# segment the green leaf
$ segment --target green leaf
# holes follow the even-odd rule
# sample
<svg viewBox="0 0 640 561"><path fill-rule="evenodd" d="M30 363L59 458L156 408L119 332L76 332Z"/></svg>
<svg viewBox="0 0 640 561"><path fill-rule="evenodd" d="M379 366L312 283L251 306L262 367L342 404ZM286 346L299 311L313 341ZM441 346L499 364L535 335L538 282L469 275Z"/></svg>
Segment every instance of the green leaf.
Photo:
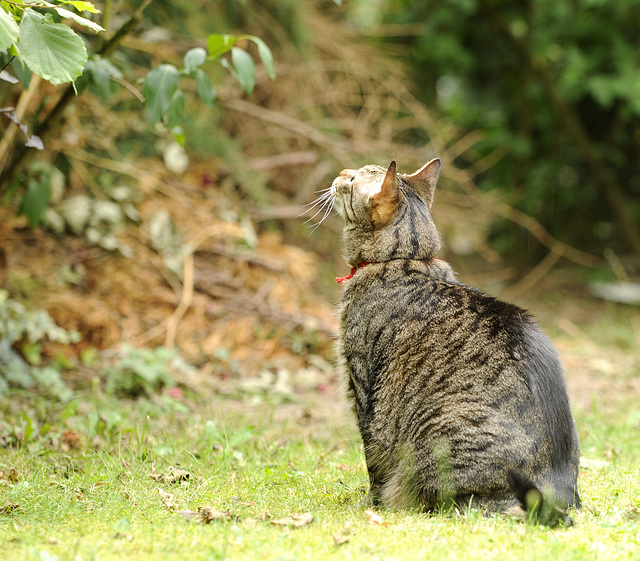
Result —
<svg viewBox="0 0 640 561"><path fill-rule="evenodd" d="M177 126L171 130L171 132L174 138L182 148L186 142L186 136L183 130L180 126Z"/></svg>
<svg viewBox="0 0 640 561"><path fill-rule="evenodd" d="M231 56L234 67L236 71L236 78L248 96L252 94L255 82L255 65L253 60L247 52L239 48L234 47L231 52Z"/></svg>
<svg viewBox="0 0 640 561"><path fill-rule="evenodd" d="M208 108L212 108L216 105L217 94L215 90L213 89L211 81L206 73L201 69L196 70L196 80L197 92L200 98Z"/></svg>
<svg viewBox="0 0 640 561"><path fill-rule="evenodd" d="M36 343L24 342L21 347L22 354L29 363L36 366L42 363L42 347L40 343Z"/></svg>
<svg viewBox="0 0 640 561"><path fill-rule="evenodd" d="M13 44L18 37L19 29L18 25L11 14L7 13L4 9L0 7L0 48L6 48Z"/></svg>
<svg viewBox="0 0 640 561"><path fill-rule="evenodd" d="M23 16L19 29L19 42L17 46L18 55L32 71L55 85L72 81L81 74L87 61L87 53L83 40L64 24L49 23L44 16L29 8L24 11Z"/></svg>
<svg viewBox="0 0 640 561"><path fill-rule="evenodd" d="M257 37L253 36L248 36L248 38L256 44L258 48L258 53L261 60L266 69L269 76L274 81L276 77L275 73L273 56L270 49L263 40Z"/></svg>
<svg viewBox="0 0 640 561"><path fill-rule="evenodd" d="M239 38L229 35L213 34L208 36L207 41L208 53L209 59L214 59L218 58L223 54L231 50Z"/></svg>
<svg viewBox="0 0 640 561"><path fill-rule="evenodd" d="M20 204L19 213L26 216L32 229L37 227L41 219L49 204L50 192L50 185L48 177L44 177L39 181L32 179L29 182L27 190Z"/></svg>
<svg viewBox="0 0 640 561"><path fill-rule="evenodd" d="M88 347L81 350L80 357L82 364L91 367L96 363L98 356L98 350L94 347Z"/></svg>
<svg viewBox="0 0 640 561"><path fill-rule="evenodd" d="M26 423L23 436L24 442L30 441L33 436L35 432L33 419L22 412L21 416Z"/></svg>
<svg viewBox="0 0 640 561"><path fill-rule="evenodd" d="M161 120L162 116L168 111L178 86L179 76L178 70L172 65L166 64L162 64L149 72L144 81L143 91L145 98L146 111L151 123L154 124Z"/></svg>
<svg viewBox="0 0 640 561"><path fill-rule="evenodd" d="M60 0L61 3L71 5L77 10L81 12L86 11L93 13L100 13L100 10L96 9L92 3L86 1L72 0Z"/></svg>
<svg viewBox="0 0 640 561"><path fill-rule="evenodd" d="M172 129L180 123L184 115L185 101L184 93L178 89L173 96L171 104L167 113L167 128Z"/></svg>
<svg viewBox="0 0 640 561"><path fill-rule="evenodd" d="M70 11L60 7L56 7L55 9L60 16L64 18L72 19L81 25L89 28L96 32L106 31L101 26L97 24Z"/></svg>
<svg viewBox="0 0 640 561"><path fill-rule="evenodd" d="M122 78L122 74L119 69L112 64L108 59L97 57L96 59L88 61L85 67L85 73L90 73L92 80L102 97L106 98L113 94L114 88L114 84L111 80L112 77L118 78Z"/></svg>
<svg viewBox="0 0 640 561"><path fill-rule="evenodd" d="M11 64L14 75L19 79L23 87L23 88L27 89L30 84L31 78L33 74L29 68L27 67L25 63L16 57Z"/></svg>
<svg viewBox="0 0 640 561"><path fill-rule="evenodd" d="M189 74L193 73L195 70L205 62L207 57L207 53L205 49L198 47L189 50L184 57L185 71Z"/></svg>

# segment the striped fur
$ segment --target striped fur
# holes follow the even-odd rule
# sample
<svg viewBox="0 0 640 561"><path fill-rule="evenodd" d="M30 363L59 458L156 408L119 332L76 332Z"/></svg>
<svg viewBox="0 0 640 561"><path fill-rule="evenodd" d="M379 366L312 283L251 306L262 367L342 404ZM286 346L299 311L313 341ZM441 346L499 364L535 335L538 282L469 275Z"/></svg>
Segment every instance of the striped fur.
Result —
<svg viewBox="0 0 640 561"><path fill-rule="evenodd" d="M544 491L544 497L564 510L571 505L580 505L577 487L579 444L569 405L562 367L554 347L527 312L458 282L449 264L434 258L443 245L429 212L441 162L434 160L410 176L397 174L394 163L386 170L376 165L342 172L332 185L333 202L345 220L344 249L347 262L354 267L369 261L344 284L338 354L348 397L354 408L362 438L370 477L370 500L392 508L432 508L452 501L461 506L480 506L490 511L503 510L521 503L523 480Z"/></svg>

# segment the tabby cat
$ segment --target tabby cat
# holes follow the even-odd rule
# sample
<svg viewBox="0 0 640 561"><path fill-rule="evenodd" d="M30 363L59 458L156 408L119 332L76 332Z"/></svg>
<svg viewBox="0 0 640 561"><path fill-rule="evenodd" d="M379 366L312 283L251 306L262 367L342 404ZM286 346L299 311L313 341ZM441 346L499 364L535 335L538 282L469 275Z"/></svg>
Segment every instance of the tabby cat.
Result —
<svg viewBox="0 0 640 561"><path fill-rule="evenodd" d="M481 508L486 512L510 510L518 504L543 523L570 522L565 509L581 505L577 487L579 443L570 409L562 367L553 345L527 312L460 283L449 265L436 257L443 246L430 212L441 163L436 158L411 175L397 174L395 161L386 169L375 165L340 172L326 196L346 221L343 235L345 259L353 267L350 275L336 280L345 284L340 310L341 324L337 348L348 397L353 406L364 446L370 481L370 501L392 508L420 508L430 510L444 504Z"/></svg>

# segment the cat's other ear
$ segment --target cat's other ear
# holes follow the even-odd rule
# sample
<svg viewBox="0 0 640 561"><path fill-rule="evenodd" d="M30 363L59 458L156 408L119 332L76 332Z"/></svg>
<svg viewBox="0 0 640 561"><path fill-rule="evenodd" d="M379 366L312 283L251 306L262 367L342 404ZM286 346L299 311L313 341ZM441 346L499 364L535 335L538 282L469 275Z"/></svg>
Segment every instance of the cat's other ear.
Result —
<svg viewBox="0 0 640 561"><path fill-rule="evenodd" d="M429 209L431 208L433 201L435 189L441 166L441 161L439 158L435 158L426 164L421 168L412 174L405 177L417 188L417 189L424 198L428 205Z"/></svg>
<svg viewBox="0 0 640 561"><path fill-rule="evenodd" d="M379 191L372 195L371 200L371 220L374 226L378 228L386 225L393 219L398 205L399 193L399 187L395 161L391 161L386 173Z"/></svg>

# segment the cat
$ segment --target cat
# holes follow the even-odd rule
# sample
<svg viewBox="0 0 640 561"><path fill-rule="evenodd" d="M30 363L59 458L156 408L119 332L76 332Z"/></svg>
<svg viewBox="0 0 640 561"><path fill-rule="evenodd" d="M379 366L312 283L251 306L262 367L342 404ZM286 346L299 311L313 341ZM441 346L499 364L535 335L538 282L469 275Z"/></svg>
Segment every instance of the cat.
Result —
<svg viewBox="0 0 640 561"><path fill-rule="evenodd" d="M528 312L459 282L449 264L437 257L443 244L430 212L441 164L436 158L411 175L397 173L395 160L386 169L376 165L342 171L324 196L344 219L343 243L345 260L352 267L350 275L335 280L344 284L337 352L347 396L354 409L363 443L370 483L369 502L395 509L416 508L431 511L442 505L479 508L485 512L508 511L520 505L532 518L546 524L573 523L565 510L582 505L577 489L579 442L569 403L561 362L552 344Z"/></svg>

